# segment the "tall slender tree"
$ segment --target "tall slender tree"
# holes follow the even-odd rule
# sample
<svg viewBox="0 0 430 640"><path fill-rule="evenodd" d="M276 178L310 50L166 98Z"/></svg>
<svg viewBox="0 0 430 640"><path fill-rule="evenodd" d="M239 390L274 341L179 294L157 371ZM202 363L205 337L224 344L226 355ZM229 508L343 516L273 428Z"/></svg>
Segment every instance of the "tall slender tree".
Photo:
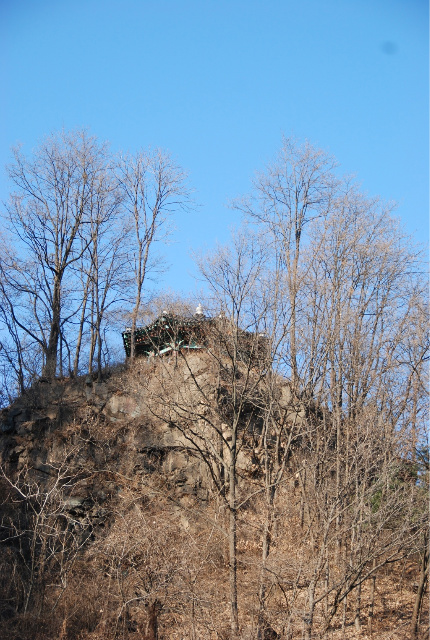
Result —
<svg viewBox="0 0 430 640"><path fill-rule="evenodd" d="M117 172L119 184L123 195L123 203L127 213L129 226L131 230L128 249L128 260L133 286L131 321L131 335L134 336L138 316L141 305L144 288L149 272L156 262L156 244L167 237L171 227L172 215L176 210L186 208L189 201L189 190L186 185L186 173L175 164L170 155L160 150L142 150L134 155L125 155L120 160ZM130 359L134 360L135 348L134 339L132 340Z"/></svg>
<svg viewBox="0 0 430 640"><path fill-rule="evenodd" d="M297 336L299 327L301 275L300 260L307 229L311 221L327 215L331 207L337 182L334 174L335 160L307 142L301 145L291 138L284 138L280 153L274 162L263 172L259 174L254 182L254 190L250 196L236 202L235 206L244 212L249 220L257 224L274 249L277 264L284 274L289 317L288 328L288 361L293 388L299 392L299 370Z"/></svg>
<svg viewBox="0 0 430 640"><path fill-rule="evenodd" d="M16 248L17 253L3 267L10 288L21 295L21 304L32 312L25 318L17 319L20 328L39 344L44 354L43 375L50 379L56 375L64 299L65 283L73 267L79 260L91 241L91 235L87 232L96 193L101 184L100 176L105 170L105 147L85 131L72 134L62 132L46 139L29 159L18 148L14 152L14 161L8 168L9 176L15 188L8 203L6 213L10 231L17 243Z"/></svg>

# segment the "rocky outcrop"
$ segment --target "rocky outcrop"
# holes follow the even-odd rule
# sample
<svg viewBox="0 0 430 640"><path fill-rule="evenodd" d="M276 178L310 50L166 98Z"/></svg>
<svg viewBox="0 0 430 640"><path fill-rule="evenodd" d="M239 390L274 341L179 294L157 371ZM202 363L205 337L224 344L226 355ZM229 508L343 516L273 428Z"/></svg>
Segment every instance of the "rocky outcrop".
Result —
<svg viewBox="0 0 430 640"><path fill-rule="evenodd" d="M192 454L179 433L160 420L156 420L148 409L143 385L135 384L140 373L138 365L134 373L121 369L101 383L86 377L73 380L40 381L22 397L0 414L0 462L9 478L26 477L36 480L41 489L60 474L74 477L64 497L66 508L78 517L85 515L97 521L104 517L102 505L120 491L127 479L133 482L143 482L148 486L153 480L152 475L157 471L157 483L161 477L165 488L178 500L196 499L204 502L208 496L208 479L203 463Z"/></svg>

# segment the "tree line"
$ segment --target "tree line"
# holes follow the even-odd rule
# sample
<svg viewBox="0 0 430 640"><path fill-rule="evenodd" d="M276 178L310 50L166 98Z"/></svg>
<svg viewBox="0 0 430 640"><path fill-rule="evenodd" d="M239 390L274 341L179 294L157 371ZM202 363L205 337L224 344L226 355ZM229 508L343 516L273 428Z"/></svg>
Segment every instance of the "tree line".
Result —
<svg viewBox="0 0 430 640"><path fill-rule="evenodd" d="M18 148L13 150L13 162L6 168L14 189L3 211L4 228L1 239L0 265L1 277L1 352L4 396L2 402L8 402L41 375L49 379L59 375L75 376L86 370L90 373L95 369L100 377L103 366L109 361L106 332L121 307L131 310L120 319L135 327L148 273L157 266L156 244L168 234L171 217L176 210L187 207L189 196L185 172L162 150L143 150L133 154L113 155L106 146L84 131L69 133L64 131L50 136L28 157Z"/></svg>

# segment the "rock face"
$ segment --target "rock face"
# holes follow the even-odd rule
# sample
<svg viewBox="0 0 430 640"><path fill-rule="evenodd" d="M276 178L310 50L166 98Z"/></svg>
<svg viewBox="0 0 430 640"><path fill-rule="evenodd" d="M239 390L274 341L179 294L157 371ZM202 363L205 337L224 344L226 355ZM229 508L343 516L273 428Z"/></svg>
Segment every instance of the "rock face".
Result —
<svg viewBox="0 0 430 640"><path fill-rule="evenodd" d="M52 589L53 604L71 576L86 575L86 566L96 559L100 584L107 578L103 558L116 559L116 544L126 544L130 531L156 567L160 554L151 541L163 542L169 516L173 524L170 538L179 541L190 527L189 508L197 503L202 509L209 501L210 482L204 464L193 452L181 433L170 423L164 406L158 412L153 364L141 360L131 370L121 366L101 383L86 376L75 380L40 381L0 414L0 494L0 541L4 543L0 569L10 573L16 556L23 578L14 592L15 611L0 604L0 636L4 618L26 610L26 603L20 601L20 583L24 584L35 611L38 606L37 590ZM127 609L127 627L130 632L143 632L142 638L156 637L159 601L142 595L137 607ZM12 532L21 530L28 534L31 520L37 545L32 556L31 548L17 547ZM158 530L154 526L159 512L164 514ZM51 567L51 544L58 562ZM34 630L21 633L22 638L34 637ZM93 579L84 578L84 588L89 589ZM80 585L73 587L74 598L79 598ZM111 624L109 616L107 622L98 609L97 615L105 624ZM26 569L33 564L39 568L33 574ZM146 589L137 581L136 588ZM148 522L148 512L154 514ZM131 542L129 553L135 548Z"/></svg>
<svg viewBox="0 0 430 640"><path fill-rule="evenodd" d="M137 363L132 372L121 368L102 383L87 378L38 383L10 407L1 411L0 419L0 461L7 474L13 476L26 472L42 486L58 473L61 466L67 467L70 473L87 475L104 472L126 475L135 480L156 470L162 473L169 488L173 488L177 497L192 496L205 501L208 491L206 470L202 462L193 455L182 434L164 419L157 418L148 406L148 367L146 363ZM81 481L78 488L72 488L67 500L71 509L80 509L97 501L102 503L105 496L119 489L114 479L106 483L92 481Z"/></svg>
<svg viewBox="0 0 430 640"><path fill-rule="evenodd" d="M211 483L200 447L205 447L210 452L213 441L218 448L214 455L228 456L231 438L228 409L223 415L222 406L230 391L227 383L220 382L220 375L213 369L213 360L202 352L193 352L179 362L178 357L137 360L132 369L120 366L101 383L88 376L73 380L40 381L0 415L0 460L7 473L22 473L25 469L41 483L58 473L59 468L68 467L71 473L91 474L105 472L121 474L134 479L157 470L163 473L168 487L175 487L177 496L195 496L205 501ZM279 388L279 402L289 420L294 421L303 417L303 409L292 407L288 385L284 381ZM252 473L254 450L242 446L237 459L237 466L244 473ZM260 426L254 403L250 402L250 410L243 409L248 429L256 442ZM88 482L84 491L80 483L78 498L84 500L91 494L103 495L107 491ZM215 405L222 408L217 412L212 409ZM191 431L195 437L190 440Z"/></svg>

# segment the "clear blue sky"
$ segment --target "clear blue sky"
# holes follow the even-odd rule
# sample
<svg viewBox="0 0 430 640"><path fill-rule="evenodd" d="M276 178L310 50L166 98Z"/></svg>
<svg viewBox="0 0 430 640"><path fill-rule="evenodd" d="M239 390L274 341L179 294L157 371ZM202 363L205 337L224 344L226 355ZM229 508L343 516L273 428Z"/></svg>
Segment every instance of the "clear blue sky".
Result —
<svg viewBox="0 0 430 640"><path fill-rule="evenodd" d="M2 97L0 102L1 130L0 167L8 161L10 147L20 141L28 153L44 135L55 130L86 127L101 139L110 141L113 149L133 150L150 145L168 149L187 171L200 208L177 221L176 243L165 249L172 268L163 279L163 285L185 290L192 288L190 249L198 250L226 240L230 226L238 222L237 214L224 206L230 199L249 191L253 174L277 153L283 133L307 139L335 155L345 173L355 173L365 192L398 202L398 214L419 240L428 241L428 2L419 0L0 0L1 79ZM0 201L6 200L9 188L4 173L0 179Z"/></svg>

